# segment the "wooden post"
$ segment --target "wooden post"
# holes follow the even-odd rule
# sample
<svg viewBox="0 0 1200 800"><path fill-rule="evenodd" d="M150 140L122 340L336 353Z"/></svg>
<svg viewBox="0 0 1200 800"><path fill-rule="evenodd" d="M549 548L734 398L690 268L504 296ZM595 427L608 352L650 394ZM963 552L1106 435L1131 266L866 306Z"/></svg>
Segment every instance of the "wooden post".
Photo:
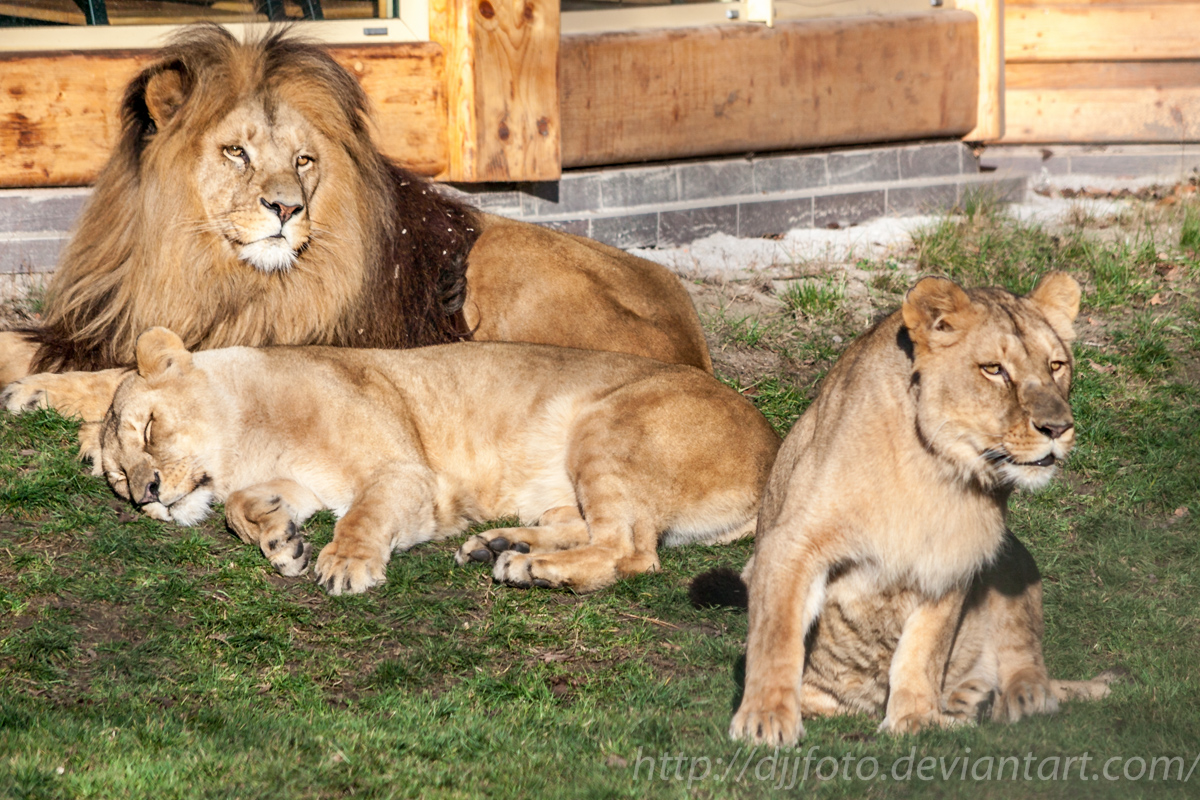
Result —
<svg viewBox="0 0 1200 800"><path fill-rule="evenodd" d="M1004 0L958 0L956 8L974 13L978 21L979 31L979 97L976 128L963 138L968 141L992 141L1003 137L1005 132L1004 85L1004 40L1003 36Z"/></svg>
<svg viewBox="0 0 1200 800"><path fill-rule="evenodd" d="M559 0L429 0L430 38L444 48L448 111L449 163L443 179L462 182L556 180L561 174L558 83Z"/></svg>

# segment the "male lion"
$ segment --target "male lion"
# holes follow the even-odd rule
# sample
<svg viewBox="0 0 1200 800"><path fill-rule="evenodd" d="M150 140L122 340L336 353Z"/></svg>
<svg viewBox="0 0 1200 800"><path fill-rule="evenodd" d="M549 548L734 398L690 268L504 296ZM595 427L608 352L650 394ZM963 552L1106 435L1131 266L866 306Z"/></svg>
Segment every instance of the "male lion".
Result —
<svg viewBox="0 0 1200 800"><path fill-rule="evenodd" d="M948 279L924 278L909 291L901 308L856 340L831 371L815 401L787 437L764 491L754 556L743 575L749 583L749 626L744 694L729 731L733 738L788 746L804 734L801 715L886 711L881 729L898 733L976 719L992 704L992 717L1009 720L1052 711L1065 696L1104 696L1110 675L1077 684L1049 680L1042 656L1041 583L1032 557L1005 528L1007 498L1015 487L1035 488L1049 481L1075 440L1068 394L1073 366L1070 344L1081 290L1065 273L1052 273L1024 298L999 289L964 290Z"/></svg>
<svg viewBox="0 0 1200 800"><path fill-rule="evenodd" d="M519 586L551 586L588 593L625 576L658 568L657 545L729 541L752 533L761 492L780 439L750 402L700 369L623 354L512 343L463 343L400 351L333 348L229 348L189 353L175 333L155 327L137 341L137 371L119 385L103 427L99 465L116 491L159 518L192 525L205 516L212 500L224 500L229 525L245 542L258 544L280 573L294 577L307 569L311 550L297 529L314 511L330 507L339 517L332 540L317 557L315 575L331 594L362 592L382 581L391 552L464 531L470 521L517 515L528 526L494 530L469 538L456 554L459 563L494 560L495 580Z"/></svg>
<svg viewBox="0 0 1200 800"><path fill-rule="evenodd" d="M283 344L403 348L468 338L533 342L631 353L712 370L696 312L679 280L661 266L593 241L477 212L394 165L378 152L369 134L368 99L354 78L321 49L280 30L243 45L216 24L184 29L128 87L122 106L123 131L51 281L40 326L0 335L0 387L34 372L129 367L138 333L156 324L172 328L190 348ZM123 371L101 371L88 382L37 377L16 390L20 399L93 420L101 418Z"/></svg>

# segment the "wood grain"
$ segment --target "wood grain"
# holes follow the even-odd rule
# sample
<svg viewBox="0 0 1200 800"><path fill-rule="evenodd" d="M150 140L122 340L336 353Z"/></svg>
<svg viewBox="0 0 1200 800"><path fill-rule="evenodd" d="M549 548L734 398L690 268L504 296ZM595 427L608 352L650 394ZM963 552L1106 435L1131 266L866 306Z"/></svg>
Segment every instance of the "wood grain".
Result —
<svg viewBox="0 0 1200 800"><path fill-rule="evenodd" d="M1010 6L1005 12L1005 57L1007 61L1085 61L1189 59L1200 58L1200 3L1150 3L1101 5L1097 4Z"/></svg>
<svg viewBox="0 0 1200 800"><path fill-rule="evenodd" d="M1054 89L1163 89L1200 87L1200 61L1153 61L1149 62L1085 62L1011 63L1006 66L1006 85L1009 90Z"/></svg>
<svg viewBox="0 0 1200 800"><path fill-rule="evenodd" d="M1160 88L1149 86L1134 88L1034 89L1009 89L1006 94L1008 124L1003 143L1111 143L1134 142L1192 142L1200 140L1200 86Z"/></svg>
<svg viewBox="0 0 1200 800"><path fill-rule="evenodd" d="M153 60L153 53L125 51L0 54L0 187L72 186L90 184L103 164L119 132L119 105L125 86L137 71ZM431 42L330 47L332 56L357 76L371 98L375 110L376 139L385 153L420 173L430 175L444 171L448 162L446 131L446 100L443 84L443 56L441 48Z"/></svg>
<svg viewBox="0 0 1200 800"><path fill-rule="evenodd" d="M449 165L442 177L459 182L556 180L561 173L557 67L559 40L559 8L557 0L430 0L430 36L445 49L448 108Z"/></svg>
<svg viewBox="0 0 1200 800"><path fill-rule="evenodd" d="M975 128L978 99L978 42L975 16L961 10L934 13L789 22L777 21L775 28L751 25L710 26L690 29L563 36L560 61L563 167L569 167L942 136L961 136Z"/></svg>
<svg viewBox="0 0 1200 800"><path fill-rule="evenodd" d="M1004 21L1003 0L958 0L957 9L974 13L978 21L979 77L977 126L963 138L969 141L995 140L1003 136L1005 124L1004 105L1004 62L1003 29Z"/></svg>

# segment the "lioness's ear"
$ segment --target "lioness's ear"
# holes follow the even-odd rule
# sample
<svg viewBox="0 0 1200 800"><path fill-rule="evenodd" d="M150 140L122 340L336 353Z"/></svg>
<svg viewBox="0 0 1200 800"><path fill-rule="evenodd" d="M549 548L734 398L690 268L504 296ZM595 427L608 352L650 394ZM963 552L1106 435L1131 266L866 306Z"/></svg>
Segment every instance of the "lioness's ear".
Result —
<svg viewBox="0 0 1200 800"><path fill-rule="evenodd" d="M187 92L187 82L185 73L181 64L173 63L160 66L157 71L150 75L145 85L144 100L148 111L156 127L160 129L172 119L186 100Z"/></svg>
<svg viewBox="0 0 1200 800"><path fill-rule="evenodd" d="M161 377L176 377L184 374L190 370L192 365L192 357L179 337L167 328L155 327L147 330L139 336L136 346L136 353L138 374L145 379L153 379Z"/></svg>
<svg viewBox="0 0 1200 800"><path fill-rule="evenodd" d="M1081 290L1077 281L1065 272L1051 272L1044 277L1026 298L1035 304L1062 340L1066 342L1074 341L1075 336L1073 323L1078 313L1081 296Z"/></svg>
<svg viewBox="0 0 1200 800"><path fill-rule="evenodd" d="M928 346L934 345L947 346L958 341L963 331L975 321L975 314L969 297L959 285L947 278L927 277L920 280L907 292L902 308L903 320L913 341Z"/></svg>

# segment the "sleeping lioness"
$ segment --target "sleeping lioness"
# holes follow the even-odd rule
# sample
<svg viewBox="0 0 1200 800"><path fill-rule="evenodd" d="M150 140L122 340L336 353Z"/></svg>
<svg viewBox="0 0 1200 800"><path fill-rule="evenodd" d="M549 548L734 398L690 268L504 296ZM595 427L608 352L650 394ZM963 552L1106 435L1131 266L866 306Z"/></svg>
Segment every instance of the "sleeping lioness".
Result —
<svg viewBox="0 0 1200 800"><path fill-rule="evenodd" d="M458 563L494 560L495 580L518 586L566 587L581 592L597 590L626 575L658 569L657 545L731 540L753 532L760 493L780 440L750 402L702 370L628 355L524 344L464 343L404 351L327 348L230 348L189 353L174 332L155 327L137 340L137 371L120 384L102 428L100 464L113 489L157 517L190 526L205 517L212 502L224 500L229 527L245 542L257 544L281 574L296 577L308 568L311 550L298 529L317 509L332 509L339 518L332 541L319 552L314 572L330 594L358 593L382 582L391 552L462 532L473 521L515 516L528 526L494 530L469 538L457 552Z"/></svg>
<svg viewBox="0 0 1200 800"><path fill-rule="evenodd" d="M974 720L987 712L1004 721L1053 710L1064 696L1104 696L1111 674L1091 682L1051 682L1042 657L1041 583L1031 556L1006 529L1007 499L1014 489L1044 486L1070 451L1076 434L1068 398L1073 364L1070 346L1081 290L1067 274L1052 273L1024 298L1000 289L963 289L949 280L925 277L908 292L901 309L858 338L831 370L815 400L788 436L765 488L753 560L742 575L749 582L749 624L744 695L729 729L732 738L788 746L804 734L801 716L883 711L882 730L898 733Z"/></svg>

